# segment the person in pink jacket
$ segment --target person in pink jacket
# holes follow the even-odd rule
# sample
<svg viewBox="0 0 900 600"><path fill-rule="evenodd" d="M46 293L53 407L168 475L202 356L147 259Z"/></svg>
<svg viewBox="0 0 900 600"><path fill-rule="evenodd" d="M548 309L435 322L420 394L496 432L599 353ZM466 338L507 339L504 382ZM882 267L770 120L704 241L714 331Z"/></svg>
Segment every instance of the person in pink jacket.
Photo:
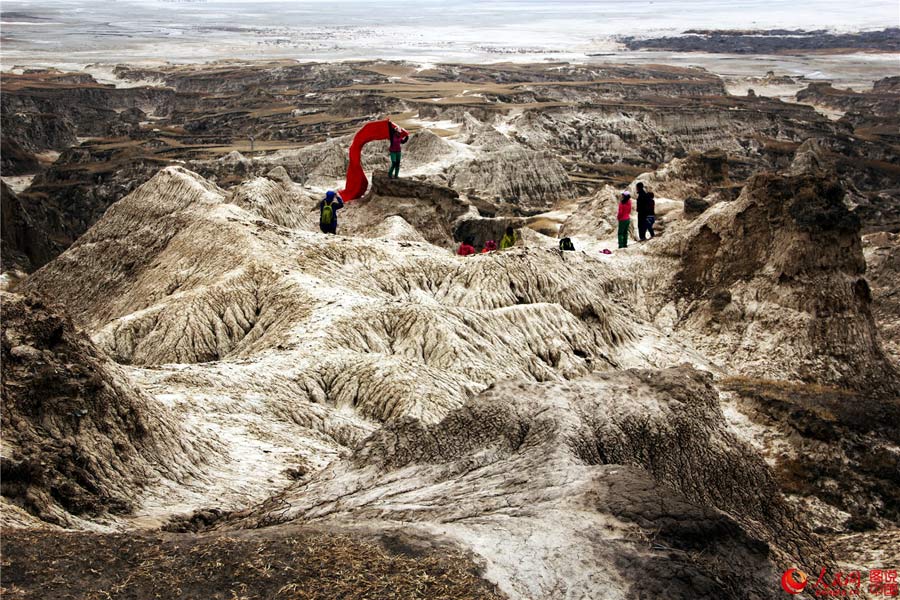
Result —
<svg viewBox="0 0 900 600"><path fill-rule="evenodd" d="M618 248L627 248L630 223L630 218L632 206L631 201L630 192L624 191L621 198L617 213L618 227Z"/></svg>
<svg viewBox="0 0 900 600"><path fill-rule="evenodd" d="M401 144L405 144L409 138L409 133L393 123L388 121L389 133L389 150L391 166L388 172L388 177L395 179L399 178L399 173L402 149Z"/></svg>

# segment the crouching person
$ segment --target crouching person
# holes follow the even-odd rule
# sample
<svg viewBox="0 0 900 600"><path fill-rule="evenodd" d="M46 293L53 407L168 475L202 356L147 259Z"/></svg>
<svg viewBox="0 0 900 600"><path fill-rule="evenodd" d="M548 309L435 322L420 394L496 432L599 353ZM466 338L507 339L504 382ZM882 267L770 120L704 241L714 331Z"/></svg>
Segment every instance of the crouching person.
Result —
<svg viewBox="0 0 900 600"><path fill-rule="evenodd" d="M462 256L467 256L472 255L476 253L473 242L471 237L467 237L460 245L457 251L457 255Z"/></svg>
<svg viewBox="0 0 900 600"><path fill-rule="evenodd" d="M500 249L505 250L513 247L520 239L518 234L513 228L508 226L505 231L500 243Z"/></svg>

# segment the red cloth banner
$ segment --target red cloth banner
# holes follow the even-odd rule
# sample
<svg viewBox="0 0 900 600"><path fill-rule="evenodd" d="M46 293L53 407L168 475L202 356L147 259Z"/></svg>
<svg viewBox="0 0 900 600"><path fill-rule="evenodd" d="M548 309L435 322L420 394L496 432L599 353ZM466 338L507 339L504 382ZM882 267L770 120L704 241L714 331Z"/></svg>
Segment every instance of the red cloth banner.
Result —
<svg viewBox="0 0 900 600"><path fill-rule="evenodd" d="M349 162L344 189L337 192L346 203L359 198L364 195L368 187L368 180L361 164L361 156L362 150L366 143L376 140L385 140L390 138L389 127L393 124L397 133L402 136L409 133L392 123L388 120L369 122L361 128L355 135L352 141L349 152Z"/></svg>

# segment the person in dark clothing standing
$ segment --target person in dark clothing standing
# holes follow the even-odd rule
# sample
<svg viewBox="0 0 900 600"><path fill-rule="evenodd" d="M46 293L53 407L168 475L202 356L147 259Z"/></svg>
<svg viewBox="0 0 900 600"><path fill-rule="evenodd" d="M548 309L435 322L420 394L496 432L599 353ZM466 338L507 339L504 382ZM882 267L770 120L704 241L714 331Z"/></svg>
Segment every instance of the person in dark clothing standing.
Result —
<svg viewBox="0 0 900 600"><path fill-rule="evenodd" d="M636 186L637 190L637 197L636 206L638 215L637 220L640 241L645 241L648 228L648 216L653 215L652 203L653 205L652 195L645 190L643 182L638 182ZM649 236L653 237L652 229Z"/></svg>
<svg viewBox="0 0 900 600"><path fill-rule="evenodd" d="M323 233L330 234L336 234L337 222L337 211L343 207L344 203L341 196L330 190L326 193L326 197L319 203L320 217L320 228Z"/></svg>
<svg viewBox="0 0 900 600"><path fill-rule="evenodd" d="M651 238L655 237L655 233L653 228L655 223L655 198L653 192L648 193L649 199L649 203L648 214L646 218L647 226L647 232Z"/></svg>
<svg viewBox="0 0 900 600"><path fill-rule="evenodd" d="M389 121L388 123L389 133L389 149L391 166L388 172L388 177L395 179L399 178L399 173L402 149L401 145L406 143L409 139L409 135L406 131Z"/></svg>

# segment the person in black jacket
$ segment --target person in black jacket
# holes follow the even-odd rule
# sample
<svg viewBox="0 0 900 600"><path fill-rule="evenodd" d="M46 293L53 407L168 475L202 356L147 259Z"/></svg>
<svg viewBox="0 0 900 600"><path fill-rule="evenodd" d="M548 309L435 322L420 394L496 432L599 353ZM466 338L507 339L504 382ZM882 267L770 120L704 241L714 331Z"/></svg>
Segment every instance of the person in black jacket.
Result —
<svg viewBox="0 0 900 600"><path fill-rule="evenodd" d="M639 236L640 241L644 241L649 229L650 238L655 236L648 218L654 214L654 201L652 195L645 190L642 182L636 183L637 193L637 199L636 206L638 214L637 220Z"/></svg>

